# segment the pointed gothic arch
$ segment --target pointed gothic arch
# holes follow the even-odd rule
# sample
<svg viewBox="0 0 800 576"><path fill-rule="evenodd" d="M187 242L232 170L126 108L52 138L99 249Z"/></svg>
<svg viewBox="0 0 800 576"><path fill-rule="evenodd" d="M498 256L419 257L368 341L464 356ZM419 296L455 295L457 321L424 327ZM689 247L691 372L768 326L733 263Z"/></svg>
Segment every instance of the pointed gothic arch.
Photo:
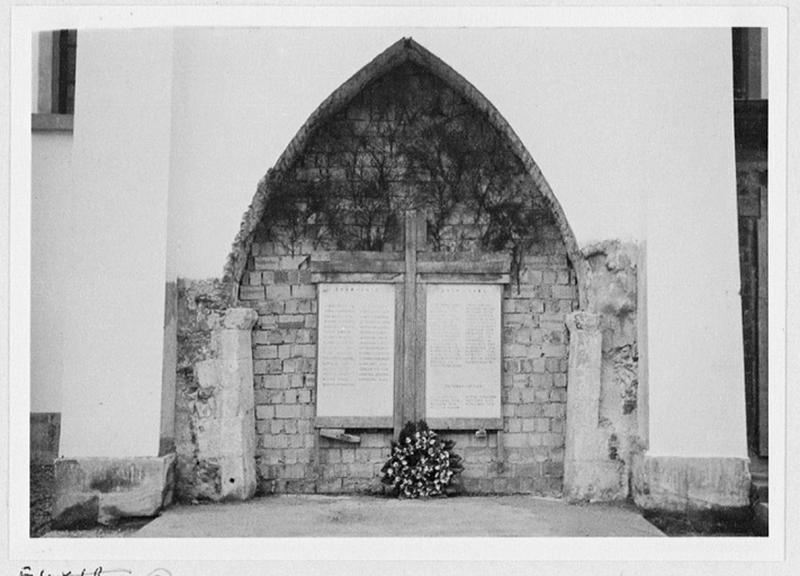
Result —
<svg viewBox="0 0 800 576"><path fill-rule="evenodd" d="M535 161L504 117L484 95L455 70L411 38L401 38L361 69L324 100L301 127L275 164L260 181L253 199L244 216L225 266L224 279L235 287L239 285L246 268L247 260L258 225L264 217L269 198L274 191L281 176L291 169L304 153L315 131L343 109L373 81L399 66L410 62L432 74L484 115L489 124L504 137L509 148L521 163L547 205L560 234L577 279L579 304L581 309L587 308L587 291L588 269L563 209Z"/></svg>

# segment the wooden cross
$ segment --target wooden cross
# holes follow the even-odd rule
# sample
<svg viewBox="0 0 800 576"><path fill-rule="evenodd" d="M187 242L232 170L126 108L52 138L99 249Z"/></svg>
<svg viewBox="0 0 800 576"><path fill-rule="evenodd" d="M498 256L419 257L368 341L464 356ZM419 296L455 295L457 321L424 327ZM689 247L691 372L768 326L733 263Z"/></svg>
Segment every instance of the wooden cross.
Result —
<svg viewBox="0 0 800 576"><path fill-rule="evenodd" d="M396 325L400 327L400 334L395 337L395 367L394 414L390 424L397 436L404 423L421 419L425 413L424 375L425 323L425 284L434 283L461 284L509 284L510 256L506 253L442 252L429 251L426 240L426 222L423 214L410 209L405 216L404 252L333 251L312 253L306 265L311 272L313 283L391 283L396 285ZM351 427L383 427L384 422L353 418ZM475 428L485 428L485 425L476 423ZM502 427L502 421L493 425Z"/></svg>

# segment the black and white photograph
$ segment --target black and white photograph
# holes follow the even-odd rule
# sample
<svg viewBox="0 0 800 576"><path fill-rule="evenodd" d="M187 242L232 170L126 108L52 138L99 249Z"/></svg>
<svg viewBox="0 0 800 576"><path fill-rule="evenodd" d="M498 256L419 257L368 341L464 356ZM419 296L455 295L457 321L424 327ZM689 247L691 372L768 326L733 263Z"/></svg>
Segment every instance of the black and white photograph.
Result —
<svg viewBox="0 0 800 576"><path fill-rule="evenodd" d="M261 570L289 561L296 573L437 571L451 574L483 573L473 562L548 561L552 573L649 574L646 563L686 560L686 574L762 574L761 560L790 571L792 492L786 476L793 373L787 370L787 248L793 224L787 174L787 20L787 7L633 9L309 7L17 7L10 22L9 367L9 573L21 576L112 573L163 576ZM338 561L375 562L345 569Z"/></svg>

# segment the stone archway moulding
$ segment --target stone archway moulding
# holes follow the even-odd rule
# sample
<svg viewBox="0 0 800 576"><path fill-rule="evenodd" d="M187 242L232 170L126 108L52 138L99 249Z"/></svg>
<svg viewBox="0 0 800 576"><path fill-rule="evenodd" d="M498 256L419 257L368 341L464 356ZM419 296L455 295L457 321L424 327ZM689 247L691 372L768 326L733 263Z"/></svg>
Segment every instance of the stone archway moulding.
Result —
<svg viewBox="0 0 800 576"><path fill-rule="evenodd" d="M502 115L484 95L455 70L411 38L402 38L384 51L355 74L323 101L299 130L271 170L259 182L255 195L244 217L225 266L224 277L235 289L243 275L256 228L263 216L272 187L272 183L288 170L303 153L315 128L333 116L353 99L373 80L401 64L410 61L426 69L443 81L477 109L485 114L490 124L507 138L510 147L532 178L535 185L547 203L559 229L571 263L576 273L580 308L587 309L587 294L588 266L579 249L574 235L562 208L536 163L519 138Z"/></svg>

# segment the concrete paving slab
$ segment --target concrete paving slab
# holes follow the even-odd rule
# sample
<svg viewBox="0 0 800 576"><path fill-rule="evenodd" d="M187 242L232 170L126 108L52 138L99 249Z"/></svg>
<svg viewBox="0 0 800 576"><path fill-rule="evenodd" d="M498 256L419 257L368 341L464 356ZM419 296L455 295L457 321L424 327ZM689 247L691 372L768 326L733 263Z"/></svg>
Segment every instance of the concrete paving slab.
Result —
<svg viewBox="0 0 800 576"><path fill-rule="evenodd" d="M662 532L643 518L633 506L600 504L586 505L572 505L560 500L527 496L469 497L424 500L405 500L360 496L283 495L259 498L243 503L210 504L172 507L131 536L151 538L188 537L435 537L546 537L636 537L665 536Z"/></svg>

